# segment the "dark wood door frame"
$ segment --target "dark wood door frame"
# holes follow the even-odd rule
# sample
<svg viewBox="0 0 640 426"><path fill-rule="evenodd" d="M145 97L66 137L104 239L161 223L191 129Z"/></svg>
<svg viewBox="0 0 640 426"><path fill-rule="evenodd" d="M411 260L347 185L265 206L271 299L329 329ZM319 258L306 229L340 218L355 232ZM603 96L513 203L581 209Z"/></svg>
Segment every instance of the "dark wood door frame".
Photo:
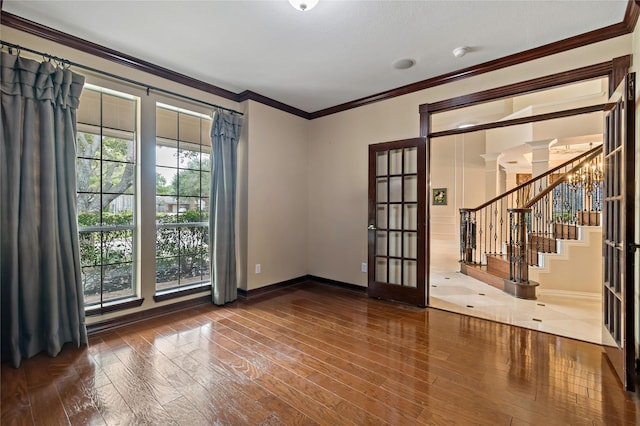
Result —
<svg viewBox="0 0 640 426"><path fill-rule="evenodd" d="M621 82L614 95L609 99L605 116L604 160L605 186L602 211L604 272L603 285L603 339L611 339L616 343L604 346L609 361L616 371L625 388L630 391L635 390L634 360L635 356L634 337L635 333L633 296L634 292L634 265L632 259L635 254L634 242L635 210L634 202L635 190L635 74L631 73Z"/></svg>
<svg viewBox="0 0 640 426"><path fill-rule="evenodd" d="M433 114L506 98L514 96L587 80L605 77L609 77L609 94L610 96L627 73L631 63L631 55L626 55L609 61L533 79L496 88L464 95L436 102L419 105L420 121L420 137L427 137L430 133L430 116ZM458 129L460 134L475 131L471 128Z"/></svg>
<svg viewBox="0 0 640 426"><path fill-rule="evenodd" d="M425 308L428 295L426 281L425 250L427 246L425 234L426 216L429 203L426 201L425 150L426 145L424 138L412 138L369 145L368 222L368 296L401 302ZM400 280L390 280L391 265L398 262L401 266L393 268L400 271ZM391 251L391 234L400 240L400 251ZM415 283L413 283L409 272L411 262L415 264ZM408 180L415 180L415 195L407 188ZM392 211L397 211L399 206L400 218L391 223ZM379 252L378 239L379 232L386 243ZM407 214L409 208L415 210L415 224ZM379 197L379 180L384 182L383 198ZM379 275L378 268L379 261L383 264L385 273ZM412 244L407 240L411 235L415 238L415 249L411 249ZM392 180L399 185L392 196ZM410 158L409 152L414 152L415 158ZM395 161L392 161L392 153L396 153ZM404 250L416 251L411 255ZM383 158L383 163L379 165L379 158ZM379 210L385 213L380 218ZM401 165L397 166L396 159Z"/></svg>
<svg viewBox="0 0 640 426"><path fill-rule="evenodd" d="M420 123L420 136L426 138L426 154L427 159L426 168L427 188L431 188L431 139L435 136L462 134L477 131L477 128L453 129L435 133L431 131L431 115L438 113L461 108L551 88L554 87L597 78L607 77L609 86L609 97L613 94L616 88L623 80L628 73L631 62L631 56L627 55L601 63L509 85L431 103L419 105ZM426 236L427 246L425 263L426 271L426 284L429 288L431 220L427 202L426 223ZM503 127L499 122L494 125L484 124L483 129ZM549 119L551 117L541 117L536 120L534 116L532 121L540 121ZM633 316L629 320L633 320Z"/></svg>
<svg viewBox="0 0 640 426"><path fill-rule="evenodd" d="M426 168L427 186L431 187L431 140L435 135L444 136L446 132L438 132L438 134L431 132L431 115L438 113L532 92L539 91L562 85L598 78L608 77L610 95L628 72L631 62L631 56L627 55L604 62L568 71L558 73L496 88L464 95L436 102L419 105L420 123L420 137L426 138L426 155L427 159ZM447 130L446 135L454 135L475 132L478 128L468 128ZM429 203L427 203L426 232L426 241L430 243L430 218ZM429 244L427 244L426 274L427 286L429 285L430 253ZM494 123L494 125L488 124L483 125L484 129L501 127L502 123ZM548 114L540 120L551 119Z"/></svg>

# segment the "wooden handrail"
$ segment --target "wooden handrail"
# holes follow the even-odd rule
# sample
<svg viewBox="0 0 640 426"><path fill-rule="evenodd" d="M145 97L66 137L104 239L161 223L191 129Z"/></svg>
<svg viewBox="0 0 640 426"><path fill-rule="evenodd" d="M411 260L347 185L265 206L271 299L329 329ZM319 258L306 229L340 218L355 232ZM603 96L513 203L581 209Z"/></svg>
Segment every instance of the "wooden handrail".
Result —
<svg viewBox="0 0 640 426"><path fill-rule="evenodd" d="M581 168L590 161L602 154L602 150L603 146L601 145L587 152L587 153L591 153L579 163L575 166L569 171L564 174L558 179L529 201L525 206L525 208L529 208L546 196L550 192L556 187L567 180L569 175L573 173Z"/></svg>
<svg viewBox="0 0 640 426"><path fill-rule="evenodd" d="M460 208L459 212L474 212L482 209L488 206L504 197L533 184L543 178L556 172L564 167L568 164L577 160L583 157L589 156L597 152L599 154L602 150L602 144L586 152L583 153L564 163L551 169L529 181L523 183L510 190L499 195L475 208ZM529 202L526 207L530 207L531 202ZM584 162L588 161L593 158L589 158L590 159ZM539 197L537 195L534 199Z"/></svg>

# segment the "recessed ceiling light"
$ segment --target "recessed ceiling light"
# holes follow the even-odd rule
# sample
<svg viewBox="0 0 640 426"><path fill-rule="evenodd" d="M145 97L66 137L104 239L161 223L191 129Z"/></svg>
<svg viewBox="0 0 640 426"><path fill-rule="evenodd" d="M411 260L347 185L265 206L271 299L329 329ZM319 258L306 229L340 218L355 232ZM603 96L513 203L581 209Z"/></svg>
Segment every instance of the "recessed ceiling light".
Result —
<svg viewBox="0 0 640 426"><path fill-rule="evenodd" d="M463 123L457 126L458 129L463 129L475 126L478 123L472 122L465 122L467 123Z"/></svg>
<svg viewBox="0 0 640 426"><path fill-rule="evenodd" d="M394 68L403 70L406 69L413 67L416 63L417 62L413 59L409 58L404 58L406 59L400 59L394 62L393 65Z"/></svg>
<svg viewBox="0 0 640 426"><path fill-rule="evenodd" d="M312 9L316 6L319 1L320 0L289 0L289 3L296 9L300 11L308 11Z"/></svg>
<svg viewBox="0 0 640 426"><path fill-rule="evenodd" d="M469 52L469 48L464 46L462 46L454 49L452 53L457 58L463 57L465 54Z"/></svg>

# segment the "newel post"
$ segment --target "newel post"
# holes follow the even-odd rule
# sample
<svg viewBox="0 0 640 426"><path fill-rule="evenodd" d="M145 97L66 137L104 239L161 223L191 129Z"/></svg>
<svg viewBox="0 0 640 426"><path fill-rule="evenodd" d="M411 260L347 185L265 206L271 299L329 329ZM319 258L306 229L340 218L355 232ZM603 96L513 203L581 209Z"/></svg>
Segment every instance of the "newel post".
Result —
<svg viewBox="0 0 640 426"><path fill-rule="evenodd" d="M504 280L504 291L519 298L528 299L536 299L535 289L539 284L528 279L528 263L527 258L528 231L527 220L530 216L531 208L513 208L508 209L509 217L509 245L507 250L509 261L509 278Z"/></svg>
<svg viewBox="0 0 640 426"><path fill-rule="evenodd" d="M460 215L460 262L466 264L473 264L473 257L475 246L475 213L468 209L461 208L459 209Z"/></svg>

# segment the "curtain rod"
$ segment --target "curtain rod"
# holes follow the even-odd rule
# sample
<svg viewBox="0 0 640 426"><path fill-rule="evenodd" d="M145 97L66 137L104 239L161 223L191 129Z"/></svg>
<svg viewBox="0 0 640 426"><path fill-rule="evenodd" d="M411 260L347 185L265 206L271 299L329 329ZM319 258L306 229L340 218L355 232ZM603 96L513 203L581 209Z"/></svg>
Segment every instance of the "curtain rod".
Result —
<svg viewBox="0 0 640 426"><path fill-rule="evenodd" d="M215 108L221 109L241 116L245 115L242 112L193 98L182 94L146 84L141 82L114 74L84 65L62 58L53 55L1 40L0 41L0 48L16 49L18 54L23 51L43 56L43 58L48 58L66 66L72 66L106 76L148 89L147 90L147 95L149 95L150 90L166 94Z"/></svg>

